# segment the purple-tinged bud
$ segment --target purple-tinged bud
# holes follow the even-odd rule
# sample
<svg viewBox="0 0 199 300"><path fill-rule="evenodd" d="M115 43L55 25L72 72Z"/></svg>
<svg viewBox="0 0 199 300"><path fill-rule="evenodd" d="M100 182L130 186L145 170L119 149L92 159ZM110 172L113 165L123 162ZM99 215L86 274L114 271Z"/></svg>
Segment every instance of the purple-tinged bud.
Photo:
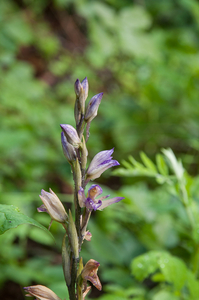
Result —
<svg viewBox="0 0 199 300"><path fill-rule="evenodd" d="M81 83L79 79L76 80L74 87L76 95L77 100L76 98L75 111L75 115L76 123L78 124L80 116L80 114L84 114L85 112L85 102L88 96L88 83L87 76Z"/></svg>
<svg viewBox="0 0 199 300"><path fill-rule="evenodd" d="M68 218L67 214L63 205L55 193L50 189L50 193L42 189L40 197L43 203L43 205L37 209L40 212L48 212L51 217L51 219L60 223L64 223L66 222Z"/></svg>
<svg viewBox="0 0 199 300"><path fill-rule="evenodd" d="M85 77L81 84L82 84L82 86L84 91L84 95L85 101L87 99L88 95L88 90L89 88L88 81L87 77Z"/></svg>
<svg viewBox="0 0 199 300"><path fill-rule="evenodd" d="M65 156L69 163L72 163L75 159L76 161L76 155L75 148L69 143L68 142L65 135L64 136L64 132L61 132L61 140L63 152Z"/></svg>
<svg viewBox="0 0 199 300"><path fill-rule="evenodd" d="M36 297L37 300L61 300L53 291L46 287L42 285L33 285L35 286L24 287L24 289L28 294L25 295L28 297Z"/></svg>
<svg viewBox="0 0 199 300"><path fill-rule="evenodd" d="M85 121L90 123L97 115L98 110L103 94L104 93L100 93L92 97L88 104L85 115Z"/></svg>
<svg viewBox="0 0 199 300"><path fill-rule="evenodd" d="M99 177L100 177L101 174L109 168L115 166L119 165L119 162L115 160L112 159L112 156L111 156L114 150L114 148L110 150L101 151L96 155L95 155L88 168L86 174L87 172L87 178L86 182L90 181L88 180L93 180Z"/></svg>
<svg viewBox="0 0 199 300"><path fill-rule="evenodd" d="M77 148L81 145L81 141L77 133L77 132L73 126L66 124L61 124L60 126L62 129L67 140L73 147Z"/></svg>
<svg viewBox="0 0 199 300"><path fill-rule="evenodd" d="M79 96L83 89L82 85L79 79L78 78L75 82L74 87L75 92L77 97L79 97Z"/></svg>

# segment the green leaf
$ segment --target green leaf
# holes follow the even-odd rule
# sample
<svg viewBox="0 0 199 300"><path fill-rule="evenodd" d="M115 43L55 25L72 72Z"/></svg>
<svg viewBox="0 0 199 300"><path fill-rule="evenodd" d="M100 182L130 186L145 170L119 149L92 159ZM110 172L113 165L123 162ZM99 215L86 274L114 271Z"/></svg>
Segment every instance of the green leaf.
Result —
<svg viewBox="0 0 199 300"><path fill-rule="evenodd" d="M168 168L161 154L157 154L156 157L156 161L158 169L160 173L161 174L165 176L169 175L168 174Z"/></svg>
<svg viewBox="0 0 199 300"><path fill-rule="evenodd" d="M181 161L178 161L175 156L172 150L170 149L162 149L162 151L165 156L168 160L171 167L174 173L178 179L179 180L181 180L183 176L184 172L184 169L182 164Z"/></svg>
<svg viewBox="0 0 199 300"><path fill-rule="evenodd" d="M186 266L183 261L176 257L171 256L170 254L166 252L155 251L151 251L146 254L140 256L135 259L132 263L132 271L134 275L138 280L142 280L146 278L150 275L154 273L158 270L163 274L166 282L173 284L176 290L180 290L184 286L187 279L187 270ZM162 277L161 280L162 282Z"/></svg>
<svg viewBox="0 0 199 300"><path fill-rule="evenodd" d="M189 270L187 273L187 286L190 292L192 298L190 299L199 299L199 283L196 279L196 278L193 273L192 274Z"/></svg>
<svg viewBox="0 0 199 300"><path fill-rule="evenodd" d="M141 152L140 155L141 158L146 167L152 171L156 173L157 173L157 170L155 165L147 156L144 152Z"/></svg>
<svg viewBox="0 0 199 300"><path fill-rule="evenodd" d="M168 291L160 290L162 291L158 291L153 298L153 300L178 300L179 298L170 292Z"/></svg>
<svg viewBox="0 0 199 300"><path fill-rule="evenodd" d="M6 231L10 229L15 228L22 224L30 224L40 228L41 229L45 230L46 232L52 236L50 232L42 225L33 219L24 214L20 212L19 208L12 205L10 205L0 204L0 234L2 234L6 232Z"/></svg>

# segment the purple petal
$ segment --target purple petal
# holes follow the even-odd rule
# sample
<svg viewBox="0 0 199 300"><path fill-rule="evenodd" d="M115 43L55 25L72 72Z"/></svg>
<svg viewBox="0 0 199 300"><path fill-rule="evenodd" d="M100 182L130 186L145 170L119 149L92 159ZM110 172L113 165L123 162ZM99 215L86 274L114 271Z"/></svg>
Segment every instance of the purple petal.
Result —
<svg viewBox="0 0 199 300"><path fill-rule="evenodd" d="M114 151L114 148L110 150L106 150L102 151L95 155L90 164L87 171L87 174L91 173L94 170L92 169L96 169L101 163L102 165L104 161L108 161L112 159L112 156L111 156Z"/></svg>
<svg viewBox="0 0 199 300"><path fill-rule="evenodd" d="M95 200L101 200L101 201L109 197L111 195L105 195L107 196L103 196Z"/></svg>
<svg viewBox="0 0 199 300"><path fill-rule="evenodd" d="M41 205L41 206L37 208L37 211L40 212L48 212L44 204Z"/></svg>
<svg viewBox="0 0 199 300"><path fill-rule="evenodd" d="M86 204L85 202L86 208L90 211L95 210L95 211L102 205L102 201L99 200L96 204L91 198L88 197L86 200Z"/></svg>
<svg viewBox="0 0 199 300"><path fill-rule="evenodd" d="M124 197L114 197L114 198L107 200L103 201L101 207L100 205L100 210L101 210L112 204L116 203L124 199Z"/></svg>

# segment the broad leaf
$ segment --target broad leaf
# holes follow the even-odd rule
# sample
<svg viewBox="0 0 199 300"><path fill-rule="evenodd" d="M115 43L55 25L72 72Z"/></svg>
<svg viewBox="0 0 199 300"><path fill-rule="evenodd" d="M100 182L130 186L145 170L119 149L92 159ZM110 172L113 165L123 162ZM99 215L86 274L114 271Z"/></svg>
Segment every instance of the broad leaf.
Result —
<svg viewBox="0 0 199 300"><path fill-rule="evenodd" d="M45 230L49 234L52 236L50 232L42 225L33 219L22 213L20 211L18 207L11 205L0 204L0 234L2 234L6 232L6 231L10 229L15 228L22 224L30 224L40 228L41 229Z"/></svg>

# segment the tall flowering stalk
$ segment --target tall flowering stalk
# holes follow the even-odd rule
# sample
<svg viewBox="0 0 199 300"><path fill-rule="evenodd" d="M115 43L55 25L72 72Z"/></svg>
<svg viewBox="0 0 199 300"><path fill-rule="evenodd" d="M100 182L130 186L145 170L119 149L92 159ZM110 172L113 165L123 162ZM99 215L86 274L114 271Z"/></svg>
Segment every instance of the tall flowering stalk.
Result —
<svg viewBox="0 0 199 300"><path fill-rule="evenodd" d="M75 222L70 210L67 212L57 195L50 189L49 192L42 190L40 197L43 203L38 209L39 212L47 212L51 218L49 229L53 221L61 223L65 230L62 245L62 262L64 275L69 294L70 300L83 300L91 288L87 283L89 281L99 290L103 289L97 273L100 263L91 258L84 266L82 258L80 256L81 247L84 240L90 241L92 236L87 227L92 211L101 210L108 206L124 199L123 197L116 197L105 200L109 196L100 196L103 192L101 187L96 184L92 185L88 190L87 195L85 193L87 183L101 176L104 171L111 167L119 165L118 161L111 159L114 149L102 151L95 155L87 168L87 159L88 153L86 143L89 137L89 130L91 122L97 115L98 110L103 94L103 92L92 97L86 107L86 100L88 96L88 81L86 77L81 83L78 78L75 83L75 91L76 97L74 113L76 125L76 129L68 124L61 124L61 141L64 154L72 169L74 184L74 192ZM33 296L40 300L56 300L60 299L53 291L41 285L25 287L28 296ZM84 136L84 129L86 129L85 136Z"/></svg>

